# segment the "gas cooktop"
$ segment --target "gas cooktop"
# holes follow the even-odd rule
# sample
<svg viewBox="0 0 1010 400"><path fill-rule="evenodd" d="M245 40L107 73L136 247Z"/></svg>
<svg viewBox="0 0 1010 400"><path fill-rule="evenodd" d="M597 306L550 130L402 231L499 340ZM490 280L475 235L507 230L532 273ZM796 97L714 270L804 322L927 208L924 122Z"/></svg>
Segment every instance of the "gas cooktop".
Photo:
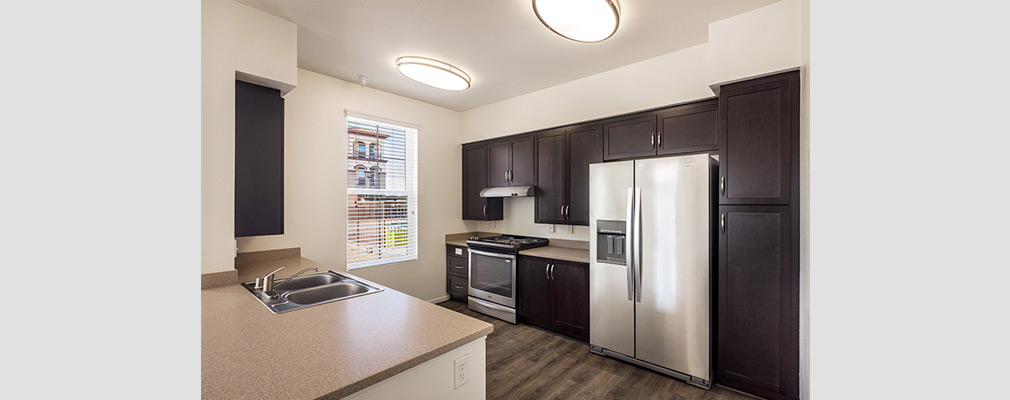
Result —
<svg viewBox="0 0 1010 400"><path fill-rule="evenodd" d="M527 249L545 246L549 245L549 240L545 238L530 237L514 235L503 235L492 237L472 237L466 242L470 247L509 251L514 252Z"/></svg>

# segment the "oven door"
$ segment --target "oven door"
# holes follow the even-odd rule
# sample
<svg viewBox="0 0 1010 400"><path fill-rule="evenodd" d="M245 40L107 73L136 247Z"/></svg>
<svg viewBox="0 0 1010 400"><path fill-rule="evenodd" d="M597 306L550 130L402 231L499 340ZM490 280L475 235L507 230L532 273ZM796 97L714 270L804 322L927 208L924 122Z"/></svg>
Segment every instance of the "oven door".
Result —
<svg viewBox="0 0 1010 400"><path fill-rule="evenodd" d="M468 295L486 300L515 309L515 302L516 256L512 254L491 252L469 249L469 280Z"/></svg>

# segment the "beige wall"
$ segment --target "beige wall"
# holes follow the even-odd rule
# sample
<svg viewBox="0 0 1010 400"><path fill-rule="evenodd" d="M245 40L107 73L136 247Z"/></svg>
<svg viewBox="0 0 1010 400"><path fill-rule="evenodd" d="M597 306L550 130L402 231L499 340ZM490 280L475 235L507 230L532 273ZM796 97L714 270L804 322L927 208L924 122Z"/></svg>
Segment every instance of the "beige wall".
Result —
<svg viewBox="0 0 1010 400"><path fill-rule="evenodd" d="M444 234L465 230L461 217L461 122L457 112L333 78L303 69L298 69L298 86L285 97L285 235L238 238L239 252L301 246L302 255L337 270L346 270L346 160L347 142L345 109L420 126L418 141L418 260L357 269L350 272L425 300L437 299L445 295Z"/></svg>
<svg viewBox="0 0 1010 400"><path fill-rule="evenodd" d="M234 231L234 83L237 73L241 73L245 80L280 89L291 89L297 82L296 49L297 28L295 24L229 0L203 0L201 8L201 79L201 267L202 273L226 271L233 269L235 248Z"/></svg>

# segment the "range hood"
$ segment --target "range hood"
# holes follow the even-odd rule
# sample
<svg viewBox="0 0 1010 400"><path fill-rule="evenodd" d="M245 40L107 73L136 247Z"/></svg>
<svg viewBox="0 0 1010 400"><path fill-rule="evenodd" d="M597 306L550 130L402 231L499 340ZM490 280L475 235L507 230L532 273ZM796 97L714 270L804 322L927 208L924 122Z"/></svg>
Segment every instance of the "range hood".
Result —
<svg viewBox="0 0 1010 400"><path fill-rule="evenodd" d="M508 187L489 187L481 190L479 196L482 197L533 197L535 192L535 186L510 186Z"/></svg>

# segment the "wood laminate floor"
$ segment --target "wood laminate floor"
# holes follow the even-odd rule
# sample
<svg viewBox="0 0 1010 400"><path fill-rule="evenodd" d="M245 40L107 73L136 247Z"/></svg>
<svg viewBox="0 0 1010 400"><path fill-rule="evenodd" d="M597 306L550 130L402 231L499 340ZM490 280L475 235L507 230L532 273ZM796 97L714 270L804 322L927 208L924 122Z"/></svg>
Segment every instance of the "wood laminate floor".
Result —
<svg viewBox="0 0 1010 400"><path fill-rule="evenodd" d="M659 399L716 400L755 399L718 386L707 391L666 376L613 359L590 353L588 344L561 335L524 324L515 325L469 310L466 303L454 300L448 300L437 305L494 324L494 331L486 340L486 386L487 399Z"/></svg>

